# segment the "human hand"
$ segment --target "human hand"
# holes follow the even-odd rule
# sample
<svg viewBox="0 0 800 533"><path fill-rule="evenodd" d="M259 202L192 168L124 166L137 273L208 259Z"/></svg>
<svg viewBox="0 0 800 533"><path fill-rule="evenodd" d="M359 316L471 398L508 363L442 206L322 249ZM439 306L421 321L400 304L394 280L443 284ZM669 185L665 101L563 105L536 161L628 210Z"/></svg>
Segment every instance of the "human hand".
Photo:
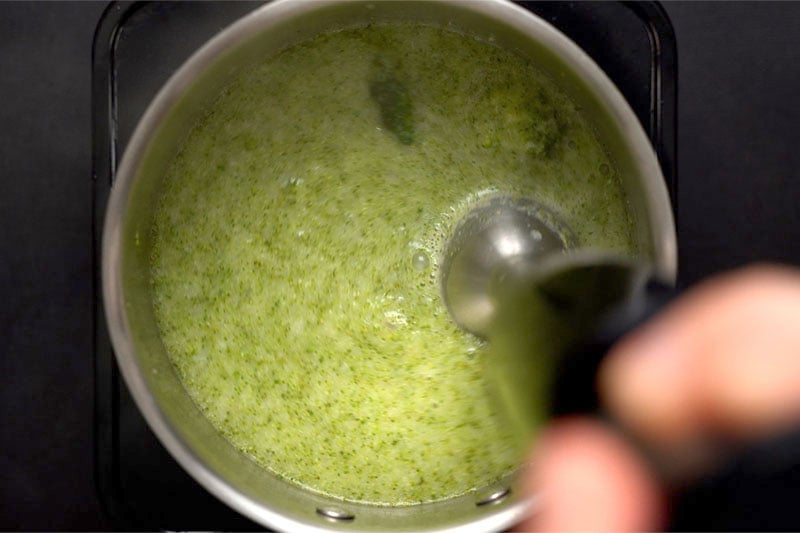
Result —
<svg viewBox="0 0 800 533"><path fill-rule="evenodd" d="M608 354L599 373L599 392L605 409L655 451L679 447L710 434L744 441L763 437L800 420L800 271L778 266L756 266L729 273L707 280L677 300L652 321L622 339ZM536 514L521 526L522 530L652 530L666 526L662 489L645 461L626 440L596 419L578 417L556 421L546 429L532 454L532 468L525 479L526 489L541 498Z"/></svg>

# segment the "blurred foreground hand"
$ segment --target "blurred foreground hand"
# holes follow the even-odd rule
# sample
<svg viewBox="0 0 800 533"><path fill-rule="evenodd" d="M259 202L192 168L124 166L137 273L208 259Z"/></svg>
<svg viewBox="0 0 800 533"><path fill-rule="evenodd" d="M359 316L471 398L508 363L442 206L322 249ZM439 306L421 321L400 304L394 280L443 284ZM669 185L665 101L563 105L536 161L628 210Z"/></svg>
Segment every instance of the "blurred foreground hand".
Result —
<svg viewBox="0 0 800 533"><path fill-rule="evenodd" d="M703 283L676 300L651 322L622 339L606 357L599 374L599 388L604 407L642 440L657 450L678 447L710 433L744 441L764 437L800 420L800 271L779 266L756 266L721 275ZM544 432L533 452L531 469L525 480L526 489L541 497L537 513L519 528L524 531L589 530L597 531L658 530L666 525L661 489L646 463L626 440L595 419L578 417L555 421Z"/></svg>

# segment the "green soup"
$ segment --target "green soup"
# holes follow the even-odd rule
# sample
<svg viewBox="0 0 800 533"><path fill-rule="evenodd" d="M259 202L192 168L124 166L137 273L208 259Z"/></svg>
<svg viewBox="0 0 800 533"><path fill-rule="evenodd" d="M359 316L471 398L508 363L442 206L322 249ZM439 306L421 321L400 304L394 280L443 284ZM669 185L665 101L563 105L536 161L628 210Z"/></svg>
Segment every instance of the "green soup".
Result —
<svg viewBox="0 0 800 533"><path fill-rule="evenodd" d="M152 280L156 314L168 352L188 392L220 432L262 466L306 488L349 500L398 505L444 499L496 481L519 466L521 453L487 396L481 365L482 343L453 325L440 299L437 268L442 245L462 215L483 198L497 193L534 197L561 217L581 244L632 253L631 223L621 185L611 162L575 105L528 61L488 43L444 29L412 24L391 24L329 33L289 48L233 79L189 136L167 175L153 231Z"/></svg>

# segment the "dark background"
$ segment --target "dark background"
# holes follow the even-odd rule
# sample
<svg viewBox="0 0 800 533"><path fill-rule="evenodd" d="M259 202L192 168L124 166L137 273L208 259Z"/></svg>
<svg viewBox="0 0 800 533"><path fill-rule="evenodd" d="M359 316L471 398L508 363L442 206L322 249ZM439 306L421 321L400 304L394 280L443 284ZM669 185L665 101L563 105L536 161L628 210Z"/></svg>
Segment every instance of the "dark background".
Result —
<svg viewBox="0 0 800 533"><path fill-rule="evenodd" d="M95 491L93 478L92 313L90 64L93 29L106 3L0 3L0 529L107 529ZM682 282L691 283L706 275L755 260L777 260L800 264L800 147L798 141L800 78L800 3L666 3L677 36L679 59L679 235Z"/></svg>

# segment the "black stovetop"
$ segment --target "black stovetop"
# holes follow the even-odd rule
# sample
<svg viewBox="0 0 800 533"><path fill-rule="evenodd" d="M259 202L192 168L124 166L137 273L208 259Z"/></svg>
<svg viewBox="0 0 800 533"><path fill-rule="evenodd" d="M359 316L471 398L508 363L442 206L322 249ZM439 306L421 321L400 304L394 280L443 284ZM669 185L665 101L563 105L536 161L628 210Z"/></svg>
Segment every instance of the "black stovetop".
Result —
<svg viewBox="0 0 800 533"><path fill-rule="evenodd" d="M0 196L0 242L4 260L0 262L0 329L4 346L0 367L4 386L0 388L0 480L0 529L88 529L136 526L129 511L140 514L138 526L185 528L234 528L247 527L183 474L146 429L116 377L99 326L96 347L92 349L92 310L97 304L92 288L90 160L90 56L92 32L103 6L91 3L17 4L0 6L0 166L4 193ZM800 239L798 122L800 111L795 99L800 92L800 50L795 43L800 17L800 4L740 3L670 3L665 6L674 24L679 50L679 165L666 137L660 155L669 177L677 168L680 186L677 192L681 282L688 285L708 274L760 258L800 263ZM800 446L791 438L736 464L737 473L708 483L693 493L675 522L698 529L798 529L799 522L785 495L800 493ZM640 85L647 77L629 62L652 47L651 34L628 40L612 20L588 17L584 3L534 4L534 8L576 25L572 38L588 49L602 41L592 54L621 88L648 129L651 90ZM230 20L254 5L202 3L170 8L161 14L178 30L191 29L182 46L169 48L143 38L137 43L168 71L224 22L202 16L222 10ZM119 143L124 143L130 128L157 85L121 96ZM100 516L93 483L92 455L97 457L97 478L103 499L111 509L112 523ZM93 365L98 362L97 398L93 398ZM118 36L136 39L136 24ZM193 518L181 514L188 504L195 506ZM108 491L112 476L122 492ZM110 399L117 405L106 411L101 403ZM167 499L179 509L165 511ZM120 456L103 452L109 444ZM645 25L630 18L629 28ZM155 84L156 77L140 80Z"/></svg>

